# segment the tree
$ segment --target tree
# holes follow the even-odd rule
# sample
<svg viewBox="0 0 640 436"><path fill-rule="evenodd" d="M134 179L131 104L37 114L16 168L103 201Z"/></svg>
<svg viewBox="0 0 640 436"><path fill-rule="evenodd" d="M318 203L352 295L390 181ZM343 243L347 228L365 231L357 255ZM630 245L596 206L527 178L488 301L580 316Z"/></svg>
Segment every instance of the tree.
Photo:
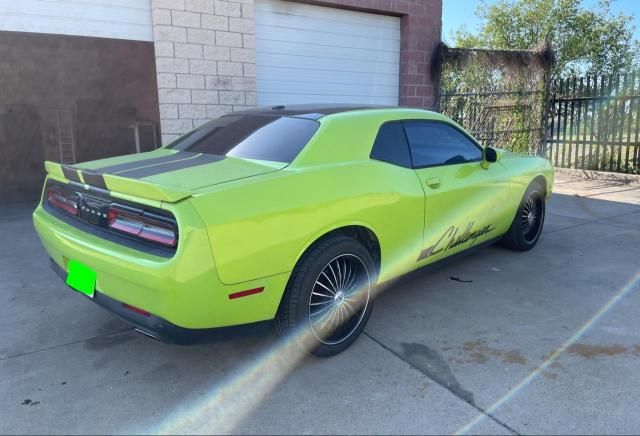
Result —
<svg viewBox="0 0 640 436"><path fill-rule="evenodd" d="M499 0L493 3L484 2L477 8L476 15L483 21L478 34L472 34L461 28L453 36L457 47L472 48L505 49L532 49L546 42L550 43L557 58L553 76L590 73L616 74L620 71L640 66L640 43L633 38L634 25L632 16L623 14L615 15L611 12L611 0L601 0L593 10L584 7L581 0Z"/></svg>

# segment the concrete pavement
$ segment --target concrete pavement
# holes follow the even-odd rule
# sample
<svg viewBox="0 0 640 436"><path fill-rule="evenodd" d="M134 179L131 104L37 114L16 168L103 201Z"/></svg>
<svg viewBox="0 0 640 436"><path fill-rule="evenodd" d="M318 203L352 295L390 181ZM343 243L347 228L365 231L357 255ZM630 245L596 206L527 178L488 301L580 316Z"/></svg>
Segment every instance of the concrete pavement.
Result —
<svg viewBox="0 0 640 436"><path fill-rule="evenodd" d="M3 236L0 254L0 433L79 433L182 432L186 431L244 433L449 433L459 431L494 434L531 433L639 433L640 423L636 400L640 385L640 185L607 180L590 180L565 174L557 180L556 193L549 203L545 230L538 246L529 253L515 253L493 246L429 272L421 272L401 280L380 296L364 334L349 351L330 359L305 358L289 371L284 371L286 356L272 335L192 347L171 346L150 340L62 285L48 267L47 259L32 229L28 207L4 207L0 213L0 231ZM451 276L472 282L451 281Z"/></svg>

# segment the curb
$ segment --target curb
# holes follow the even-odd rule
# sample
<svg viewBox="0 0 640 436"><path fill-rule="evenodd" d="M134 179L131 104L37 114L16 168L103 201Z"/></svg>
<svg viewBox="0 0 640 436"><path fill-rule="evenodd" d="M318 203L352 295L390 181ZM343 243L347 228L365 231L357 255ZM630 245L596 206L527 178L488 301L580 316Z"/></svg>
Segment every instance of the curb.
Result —
<svg viewBox="0 0 640 436"><path fill-rule="evenodd" d="M555 175L560 176L585 179L586 180L599 180L614 181L623 184L640 185L640 175L626 174L609 172L577 169L559 168L555 168Z"/></svg>

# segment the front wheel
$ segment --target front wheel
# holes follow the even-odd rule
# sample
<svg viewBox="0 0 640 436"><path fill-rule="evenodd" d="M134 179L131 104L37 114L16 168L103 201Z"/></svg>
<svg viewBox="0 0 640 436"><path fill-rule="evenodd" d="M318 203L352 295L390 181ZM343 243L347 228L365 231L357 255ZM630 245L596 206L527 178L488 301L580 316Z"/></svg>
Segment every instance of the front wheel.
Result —
<svg viewBox="0 0 640 436"><path fill-rule="evenodd" d="M369 252L355 239L344 236L337 236L326 239L310 249L301 259L295 267L288 284L276 318L276 329L281 336L294 340L312 354L323 357L332 356L346 349L355 341L362 331L371 313L373 304L373 289L375 282L375 264Z"/></svg>
<svg viewBox="0 0 640 436"><path fill-rule="evenodd" d="M523 251L529 250L535 246L539 239L541 234L544 222L546 205L544 188L537 182L533 182L529 187L524 195L515 217L509 230L502 240L501 245L514 250Z"/></svg>

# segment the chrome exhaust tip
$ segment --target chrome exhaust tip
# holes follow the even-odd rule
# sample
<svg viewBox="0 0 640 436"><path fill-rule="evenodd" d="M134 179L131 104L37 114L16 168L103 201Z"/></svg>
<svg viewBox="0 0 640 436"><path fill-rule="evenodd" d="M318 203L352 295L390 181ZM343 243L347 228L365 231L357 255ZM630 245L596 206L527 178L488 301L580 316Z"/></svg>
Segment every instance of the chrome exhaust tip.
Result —
<svg viewBox="0 0 640 436"><path fill-rule="evenodd" d="M142 334L155 340L160 341L160 339L156 336L153 334L146 331L142 330L138 328L134 328L134 330Z"/></svg>

